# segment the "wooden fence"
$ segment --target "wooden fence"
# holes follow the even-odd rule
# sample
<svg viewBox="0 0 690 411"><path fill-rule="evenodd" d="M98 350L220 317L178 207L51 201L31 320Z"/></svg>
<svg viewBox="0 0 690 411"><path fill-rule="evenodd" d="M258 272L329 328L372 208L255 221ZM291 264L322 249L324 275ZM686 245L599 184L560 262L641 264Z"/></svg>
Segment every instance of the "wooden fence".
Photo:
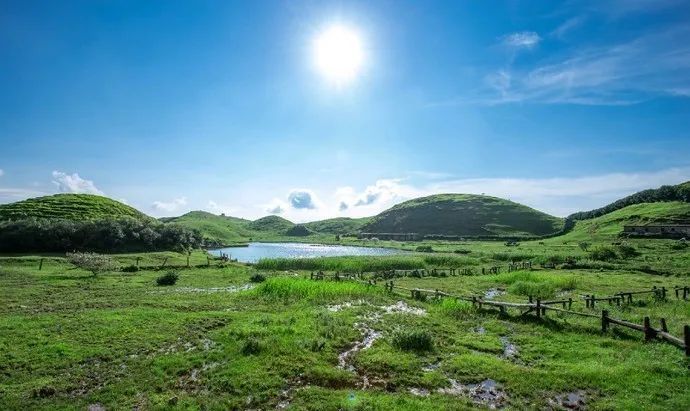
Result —
<svg viewBox="0 0 690 411"><path fill-rule="evenodd" d="M506 313L508 309L518 309L523 310L522 315L533 313L539 318L545 317L548 311L570 315L600 319L602 332L607 332L612 324L642 332L646 342L659 338L684 350L686 356L690 356L690 325L685 325L683 339L669 334L665 318L660 318L660 328L651 327L650 317L644 317L643 323L639 324L624 320L610 317L608 310L602 310L600 315L586 312L572 310L573 304L579 302L572 298L556 300L544 300L530 297L527 303L486 300L480 296L465 296L457 295L436 289L410 288L395 285L393 281L385 281L382 286L390 293L401 291L413 299L422 300L428 297L439 298L453 298L459 300L471 302L477 308L491 307L497 309L502 313ZM626 302L632 302L632 296L652 294L657 298L666 299L668 289L664 287L659 288L654 287L650 290L621 292L612 296L596 298L593 294L583 297L587 308L595 308L596 301L606 301L610 304L615 304L619 305ZM343 274L339 273L329 274L319 272L310 274L313 280L323 280L327 278L331 278L337 281L346 280L354 280L374 287L380 284L374 279L364 279L361 274ZM690 287L674 287L678 299L687 300Z"/></svg>

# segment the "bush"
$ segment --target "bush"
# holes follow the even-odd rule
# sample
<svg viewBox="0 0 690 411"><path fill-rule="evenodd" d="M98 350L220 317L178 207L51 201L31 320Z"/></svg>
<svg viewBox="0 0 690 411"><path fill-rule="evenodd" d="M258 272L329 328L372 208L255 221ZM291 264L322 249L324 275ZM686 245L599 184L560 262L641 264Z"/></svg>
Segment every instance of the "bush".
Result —
<svg viewBox="0 0 690 411"><path fill-rule="evenodd" d="M622 258L632 258L640 255L640 253L633 247L627 244L622 244L618 246L618 251L620 254Z"/></svg>
<svg viewBox="0 0 690 411"><path fill-rule="evenodd" d="M454 253L459 254L464 254L464 255L472 253L471 252L471 250L461 249L458 249L454 250Z"/></svg>
<svg viewBox="0 0 690 411"><path fill-rule="evenodd" d="M429 253L434 252L433 247L428 245L424 245L420 246L417 246L415 250L415 251L420 252L425 252Z"/></svg>
<svg viewBox="0 0 690 411"><path fill-rule="evenodd" d="M179 277L179 274L175 271L168 271L167 273L163 275L158 277L156 280L157 285L160 286L169 286L174 285L177 281Z"/></svg>
<svg viewBox="0 0 690 411"><path fill-rule="evenodd" d="M590 256L593 260L604 261L608 261L616 259L618 256L615 250L609 247L600 247L590 252Z"/></svg>
<svg viewBox="0 0 690 411"><path fill-rule="evenodd" d="M257 283L261 283L265 281L266 279L267 278L263 275L258 273L253 275L250 278L250 282Z"/></svg>
<svg viewBox="0 0 690 411"><path fill-rule="evenodd" d="M139 270L139 268L137 266L133 265L128 265L130 266L126 266L121 269L122 272L129 272L127 273L138 272Z"/></svg>
<svg viewBox="0 0 690 411"><path fill-rule="evenodd" d="M678 241L671 245L671 249L676 250L683 250L687 248L688 248L688 243L685 241Z"/></svg>
<svg viewBox="0 0 690 411"><path fill-rule="evenodd" d="M396 348L407 351L429 351L433 349L433 341L429 331L409 331L399 330L394 333L393 338L393 344Z"/></svg>
<svg viewBox="0 0 690 411"><path fill-rule="evenodd" d="M114 260L108 256L94 253L86 253L76 252L74 253L67 253L66 256L67 260L74 265L80 268L90 272L95 276L98 274L119 269L119 265Z"/></svg>
<svg viewBox="0 0 690 411"><path fill-rule="evenodd" d="M255 355L260 353L262 349L262 345L258 339L254 337L250 337L245 341L241 351L243 355Z"/></svg>

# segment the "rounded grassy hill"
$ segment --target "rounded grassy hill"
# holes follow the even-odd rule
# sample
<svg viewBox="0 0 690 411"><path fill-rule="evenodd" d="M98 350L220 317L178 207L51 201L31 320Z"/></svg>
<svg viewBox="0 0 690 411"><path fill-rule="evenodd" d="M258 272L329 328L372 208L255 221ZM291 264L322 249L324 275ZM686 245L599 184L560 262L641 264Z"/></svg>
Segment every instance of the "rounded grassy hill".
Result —
<svg viewBox="0 0 690 411"><path fill-rule="evenodd" d="M467 194L440 194L410 200L397 205L372 218L370 222L362 227L362 232L383 233L417 233L423 235L436 235L477 237L490 236L525 236L546 235L558 232L563 226L563 219L549 215L518 203L495 197Z"/></svg>
<svg viewBox="0 0 690 411"><path fill-rule="evenodd" d="M89 194L57 194L55 195L33 198L13 203L0 205L0 220L18 220L28 218L40 218L77 220L114 219L125 217L140 219L150 219L152 218L130 206L106 197Z"/></svg>

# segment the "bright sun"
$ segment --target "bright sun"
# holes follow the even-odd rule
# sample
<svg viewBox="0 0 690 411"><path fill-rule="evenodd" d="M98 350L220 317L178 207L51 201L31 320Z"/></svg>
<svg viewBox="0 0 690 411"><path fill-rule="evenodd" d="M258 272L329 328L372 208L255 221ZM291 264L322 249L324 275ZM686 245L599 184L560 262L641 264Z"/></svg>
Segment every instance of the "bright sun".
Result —
<svg viewBox="0 0 690 411"><path fill-rule="evenodd" d="M328 28L317 36L314 49L316 67L323 76L329 80L340 86L350 82L355 78L360 71L362 67L364 59L364 54L361 40L357 33L353 30L343 26L337 25Z"/></svg>

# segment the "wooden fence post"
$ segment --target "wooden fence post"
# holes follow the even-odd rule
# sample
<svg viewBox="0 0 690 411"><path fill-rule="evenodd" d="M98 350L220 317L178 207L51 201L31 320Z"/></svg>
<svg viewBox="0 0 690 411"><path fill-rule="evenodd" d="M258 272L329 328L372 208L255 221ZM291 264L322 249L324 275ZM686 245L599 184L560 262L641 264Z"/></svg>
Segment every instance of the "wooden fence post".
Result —
<svg viewBox="0 0 690 411"><path fill-rule="evenodd" d="M685 352L686 356L690 356L690 325L685 325L684 328L684 334Z"/></svg>
<svg viewBox="0 0 690 411"><path fill-rule="evenodd" d="M136 266L138 270L140 267L140 263L141 257L136 257Z"/></svg>
<svg viewBox="0 0 690 411"><path fill-rule="evenodd" d="M644 317L643 325L645 338L645 341L649 341L653 339L654 339L656 333L655 332L652 328L650 324L650 318L648 317Z"/></svg>
<svg viewBox="0 0 690 411"><path fill-rule="evenodd" d="M604 332L605 333L608 329L608 317L609 313L608 310L602 310L601 325L602 332Z"/></svg>
<svg viewBox="0 0 690 411"><path fill-rule="evenodd" d="M592 293L591 298L590 307L593 308L595 307L595 295L593 294Z"/></svg>
<svg viewBox="0 0 690 411"><path fill-rule="evenodd" d="M536 312L537 318L541 318L541 303L539 298L537 298L536 301Z"/></svg>
<svg viewBox="0 0 690 411"><path fill-rule="evenodd" d="M661 318L660 321L661 330L664 332L668 332L668 330L665 318Z"/></svg>
<svg viewBox="0 0 690 411"><path fill-rule="evenodd" d="M569 297L568 304L568 309L570 310L572 307L573 300L572 297Z"/></svg>
<svg viewBox="0 0 690 411"><path fill-rule="evenodd" d="M43 264L44 260L44 258L41 258L39 263L39 267L38 270L41 271L42 269Z"/></svg>

